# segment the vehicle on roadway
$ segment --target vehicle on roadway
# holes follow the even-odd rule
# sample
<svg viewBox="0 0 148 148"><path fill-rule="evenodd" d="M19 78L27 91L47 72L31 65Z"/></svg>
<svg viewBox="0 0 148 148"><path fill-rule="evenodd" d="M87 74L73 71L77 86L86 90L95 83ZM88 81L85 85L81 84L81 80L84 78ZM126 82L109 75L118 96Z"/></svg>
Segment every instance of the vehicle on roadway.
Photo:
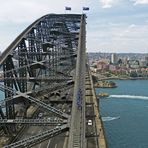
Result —
<svg viewBox="0 0 148 148"><path fill-rule="evenodd" d="M9 119L8 118L7 123L13 123L14 120L13 119Z"/></svg>
<svg viewBox="0 0 148 148"><path fill-rule="evenodd" d="M60 124L59 124L55 127L58 128L62 125Z"/></svg>
<svg viewBox="0 0 148 148"><path fill-rule="evenodd" d="M67 80L67 85L71 85L74 84L74 80L69 80L68 82Z"/></svg>
<svg viewBox="0 0 148 148"><path fill-rule="evenodd" d="M39 113L38 116L40 119L43 115L43 113Z"/></svg>
<svg viewBox="0 0 148 148"><path fill-rule="evenodd" d="M88 120L88 125L92 125L92 120Z"/></svg>

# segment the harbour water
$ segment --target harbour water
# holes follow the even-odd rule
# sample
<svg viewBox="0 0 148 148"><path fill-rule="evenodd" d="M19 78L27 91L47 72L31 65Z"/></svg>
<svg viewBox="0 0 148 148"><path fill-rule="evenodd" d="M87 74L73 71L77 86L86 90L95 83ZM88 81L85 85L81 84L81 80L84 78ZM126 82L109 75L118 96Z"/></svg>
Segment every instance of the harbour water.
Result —
<svg viewBox="0 0 148 148"><path fill-rule="evenodd" d="M0 91L0 101L3 100L4 98L4 92ZM6 111L5 108L2 108L4 115ZM2 102L0 102L0 103L1 103Z"/></svg>
<svg viewBox="0 0 148 148"><path fill-rule="evenodd" d="M108 147L111 148L148 148L148 114L147 116L148 110L148 80L117 80L115 81L119 87L111 89L104 88L106 89L96 89L96 93L102 92L106 92L110 94L110 97L100 99L100 109L104 125L105 133L105 135L107 139ZM2 100L4 96L4 95L0 90L0 100Z"/></svg>
<svg viewBox="0 0 148 148"><path fill-rule="evenodd" d="M4 94L0 89L0 100L3 100L4 98ZM0 84L2 84L1 81Z"/></svg>
<svg viewBox="0 0 148 148"><path fill-rule="evenodd" d="M0 100L3 100L4 98L4 93L0 91Z"/></svg>
<svg viewBox="0 0 148 148"><path fill-rule="evenodd" d="M109 148L148 148L148 114L147 116L148 110L148 80L118 80L114 81L116 82L118 86L117 88L109 89L96 89L96 93L102 92L106 92L110 94L109 98L104 98L100 99L100 109L102 117L103 123L104 123L105 135L107 139L108 145Z"/></svg>

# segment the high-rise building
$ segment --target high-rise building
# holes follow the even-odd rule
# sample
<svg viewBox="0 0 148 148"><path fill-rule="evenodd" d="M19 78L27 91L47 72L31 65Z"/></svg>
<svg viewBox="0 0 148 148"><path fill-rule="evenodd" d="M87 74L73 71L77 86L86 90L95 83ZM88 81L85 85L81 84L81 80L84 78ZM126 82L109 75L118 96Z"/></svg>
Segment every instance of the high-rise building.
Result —
<svg viewBox="0 0 148 148"><path fill-rule="evenodd" d="M118 60L118 58L117 54L113 53L112 55L111 53L111 63L113 64L117 64Z"/></svg>
<svg viewBox="0 0 148 148"><path fill-rule="evenodd" d="M148 62L148 54L145 58L145 61Z"/></svg>

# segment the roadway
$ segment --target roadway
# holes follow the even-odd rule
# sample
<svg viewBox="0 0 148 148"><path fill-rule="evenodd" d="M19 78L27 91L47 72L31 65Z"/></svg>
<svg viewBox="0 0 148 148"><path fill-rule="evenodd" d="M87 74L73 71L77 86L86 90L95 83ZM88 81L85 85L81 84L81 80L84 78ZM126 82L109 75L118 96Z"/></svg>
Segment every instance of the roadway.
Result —
<svg viewBox="0 0 148 148"><path fill-rule="evenodd" d="M8 87L0 88L5 91L9 91L17 94L31 101L28 102L35 102L30 105L36 104L39 105L33 117L38 119L39 118L47 119L52 118L68 118L70 122L68 126L70 126L70 131L57 135L56 137L52 137L55 132L57 134L61 132L59 127L54 129L58 129L57 132L51 131L51 139L46 139L44 142L38 141L34 147L35 148L48 148L46 147L55 148L61 148L65 146L69 140L69 146L66 147L70 148L77 147L85 148L87 143L87 147L93 148L97 144L96 139L89 136L86 140L85 135L93 135L96 130L96 121L94 117L94 112L98 112L94 110L95 105L93 104L94 102L92 95L92 89L91 85L85 83L86 65L86 26L85 15L74 15L73 18L70 14L70 19L68 20L68 15L64 15L60 17L60 21L64 22L63 18L65 17L65 25L61 25L64 27L58 27L59 31L52 30L56 25L55 15L48 15L44 16L36 21L32 24L20 34L10 46L5 50L0 58L0 63L1 65L5 59L5 68L6 72L9 77L7 83L6 83ZM52 61L45 59L44 61L40 61L46 57L46 55L41 58L37 56L32 56L30 52L26 56L22 51L27 49L36 48L36 42L40 36L41 37L39 45L38 47L42 47L43 43L49 39L49 36L45 34L44 28L49 30L49 35L53 34L50 38L57 36L55 47L51 49L52 53L49 57ZM37 133L38 134L48 130L52 129L57 126L61 126L64 129L68 130L69 127L60 125L52 126L29 126L23 131L22 136L19 137L18 140L22 140L26 142L20 144L24 145L30 140L23 140L28 137L33 141L35 139L43 138L41 134L39 138L35 137ZM31 83L30 80L34 81L37 78L32 77L27 81L19 82L16 80L14 85L20 85L21 92L16 92L12 90L9 90L10 83L11 77L15 77L24 76L34 72L38 79L40 83L29 85ZM66 63L75 61L76 58L76 67L74 77L75 82L75 86L70 88L64 81L70 78L68 74L64 74L70 71L73 66ZM59 78L58 81L63 81L59 84L57 81L54 83L49 82L50 79L44 78L44 82L40 82L39 74L42 73L43 74L46 69L47 74L51 72L51 75L54 74ZM11 71L13 68L13 63L12 57L8 56L14 50L19 52L19 62L18 71ZM71 52L77 52L77 58L74 56L75 59L70 59L64 55L66 54L71 55ZM30 96L25 93L20 93L26 91L27 91L27 83L28 85L28 91L33 89L36 91L32 91ZM74 26L81 22L81 26L77 30ZM66 100L73 100L73 105L66 103ZM34 41L30 44L31 33ZM29 61L33 57L37 62ZM60 58L61 51L66 59L63 59L62 54ZM47 67L44 63L48 61L49 65ZM87 83L90 83L89 77L87 76ZM11 108L7 105L9 112L11 112ZM60 68L62 69L62 73L57 70ZM70 38L71 39L66 39L65 35ZM63 60L67 60L67 62L63 63ZM58 102L52 102L52 100L56 100ZM28 111L26 115L31 115ZM56 78L51 77L53 81ZM85 90L86 85L89 87ZM86 102L91 104L87 105L86 106ZM35 31L39 31L38 35ZM72 37L76 38L76 42ZM47 50L43 48L43 52ZM66 51L64 48L66 44ZM16 55L14 52L12 55ZM33 68L33 71L29 70ZM12 74L10 76L10 70ZM41 106L45 108L43 110ZM71 119L69 116L71 113ZM33 140L31 136L34 136ZM52 19L48 18L51 16ZM65 38L61 43L62 39ZM24 81L26 78L23 78ZM88 122L91 121L91 124ZM69 135L69 138L66 136ZM13 146L17 143L14 143ZM52 58L54 57L58 59ZM8 60L12 60L12 62ZM10 63L12 64L10 67ZM10 92L7 96L9 96ZM50 27L49 22L51 25Z"/></svg>
<svg viewBox="0 0 148 148"><path fill-rule="evenodd" d="M66 133L63 133L53 138L47 140L37 145L32 147L33 148L64 148L65 142L66 142L65 139Z"/></svg>
<svg viewBox="0 0 148 148"><path fill-rule="evenodd" d="M92 92L90 78L88 74L86 73L85 81L86 95L86 104L87 102L86 109L86 131L87 143L86 147L89 148L96 148L97 146L97 142L95 136L96 138L96 133L95 116L94 109L93 105L94 105ZM89 120L91 120L92 124L91 124L87 123L90 121Z"/></svg>
<svg viewBox="0 0 148 148"><path fill-rule="evenodd" d="M79 41L77 55L76 70L75 79L74 92L73 99L72 112L70 126L69 138L68 147L71 148L75 147L77 148L82 147L80 148L85 148L86 143L85 132L85 124L86 126L85 117L85 67L86 63L85 59L86 55L86 39L85 41L86 33L85 26L86 24L85 19L85 15L82 15L81 17L80 32L79 37Z"/></svg>
<svg viewBox="0 0 148 148"><path fill-rule="evenodd" d="M94 108L94 104L93 95L89 73L88 75L86 72L85 77L85 89L86 109L86 113L85 111L86 117L86 123L85 121L86 127L86 147L89 148L96 148L98 143L97 144L98 135L96 135L96 125ZM71 113L71 109L72 105L71 103L67 104L66 101L71 101L72 103L73 93L74 88L72 84L72 86L67 86L64 88L47 93L48 94L40 95L43 97L39 98L45 103L48 104L57 109L61 111L70 115ZM58 135L54 137L39 143L32 147L33 148L67 148L69 136L69 132L65 132L63 133ZM52 129L56 126L28 126L21 137L17 140L21 140L26 138L32 136L50 129ZM50 112L45 110L45 109L40 108L39 107L34 116L35 119L40 118L46 119L51 118L59 118L55 116ZM91 125L87 123L90 119L92 123ZM42 114L42 117L39 117L39 114Z"/></svg>
<svg viewBox="0 0 148 148"><path fill-rule="evenodd" d="M68 86L59 90L57 90L53 92L51 92L45 95L44 99L42 99L42 101L61 111L70 115L71 113L71 107L72 107L71 103L68 104L64 101L72 100L73 92L73 88L72 86L70 87ZM68 132L65 132L58 135L57 136L44 141L32 147L33 148L64 148L67 144ZM22 136L17 140L23 140L21 139L27 138L34 135L50 129L52 129L56 126L28 126L28 127L24 132ZM55 115L50 112L45 110L45 109L40 108L39 107L34 116L34 118L45 118L43 119L56 118L56 119L59 117L53 116ZM39 117L39 114L42 114L42 117ZM54 103L51 101L54 100ZM56 125L59 126L61 125Z"/></svg>

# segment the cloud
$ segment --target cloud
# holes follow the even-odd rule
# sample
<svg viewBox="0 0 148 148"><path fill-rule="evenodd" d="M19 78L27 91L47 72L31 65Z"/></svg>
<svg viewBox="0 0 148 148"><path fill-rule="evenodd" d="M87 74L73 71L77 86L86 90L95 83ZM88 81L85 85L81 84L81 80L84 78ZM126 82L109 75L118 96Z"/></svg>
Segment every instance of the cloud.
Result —
<svg viewBox="0 0 148 148"><path fill-rule="evenodd" d="M129 28L135 28L137 26L135 24L131 24L130 26L129 24Z"/></svg>
<svg viewBox="0 0 148 148"><path fill-rule="evenodd" d="M97 24L101 29L99 30L95 29L95 30L88 33L88 38L87 40L89 44L88 43L88 48L90 52L92 48L96 53L96 51L115 52L147 52L148 42L147 43L148 33L148 26L146 25L139 25L132 23L134 24L115 24L111 22L110 22L105 26L105 24L103 28L102 23L101 25Z"/></svg>
<svg viewBox="0 0 148 148"><path fill-rule="evenodd" d="M36 17L41 15L43 12L44 14L47 9L48 9L48 5L44 4L45 3L40 3L40 1L37 3L33 2L35 1L30 1L30 2L27 0L23 1L15 0L13 2L9 0L6 1L4 1L2 5L0 7L0 22L4 22L17 23L22 23L29 22L36 18Z"/></svg>
<svg viewBox="0 0 148 148"><path fill-rule="evenodd" d="M51 13L63 14L66 13L82 13L82 7L87 5L89 0L52 0L54 1L50 0L0 0L0 46L0 51L4 50L23 30L37 19L43 16L44 15ZM72 7L72 11L66 12L65 11L65 6Z"/></svg>
<svg viewBox="0 0 148 148"><path fill-rule="evenodd" d="M102 8L110 8L118 1L116 0L100 0L101 4L102 4Z"/></svg>
<svg viewBox="0 0 148 148"><path fill-rule="evenodd" d="M143 8L144 7L133 7L133 4L139 5L142 4L147 4L148 0L92 0L94 1L86 0L35 0L0 0L1 5L0 6L0 50L4 50L25 28L37 19L42 16L46 14L53 13L61 13L59 14L65 13L64 6L72 7L72 11L66 12L67 13L82 13L82 6L89 6L91 11L87 12L87 21L87 46L89 51L99 49L110 52L113 51L117 52L120 48L122 52L131 51L135 52L141 49L147 53L148 42L147 41L148 35L148 31L147 6ZM116 8L106 11L104 8L111 8L113 7L116 6Z"/></svg>
<svg viewBox="0 0 148 148"><path fill-rule="evenodd" d="M134 5L143 4L148 4L148 0L132 0L135 2Z"/></svg>
<svg viewBox="0 0 148 148"><path fill-rule="evenodd" d="M70 0L72 1L66 0L56 0L52 1L48 0L12 0L5 0L7 1L0 0L1 5L0 6L0 24L1 22L18 23L27 23L32 22L42 16L49 13L65 13L65 6L73 7L72 8L72 13L81 13L82 11L82 7L84 3L85 0L81 0L81 2L78 0Z"/></svg>
<svg viewBox="0 0 148 148"><path fill-rule="evenodd" d="M117 4L118 2L120 2L120 4L123 4L127 2L125 0L100 0L100 2L102 6L102 8L110 8ZM134 5L139 5L139 4L143 4L144 5L144 4L148 4L148 0L129 0L130 2L134 2ZM124 1L125 1L125 2ZM123 2L124 2L124 3Z"/></svg>

